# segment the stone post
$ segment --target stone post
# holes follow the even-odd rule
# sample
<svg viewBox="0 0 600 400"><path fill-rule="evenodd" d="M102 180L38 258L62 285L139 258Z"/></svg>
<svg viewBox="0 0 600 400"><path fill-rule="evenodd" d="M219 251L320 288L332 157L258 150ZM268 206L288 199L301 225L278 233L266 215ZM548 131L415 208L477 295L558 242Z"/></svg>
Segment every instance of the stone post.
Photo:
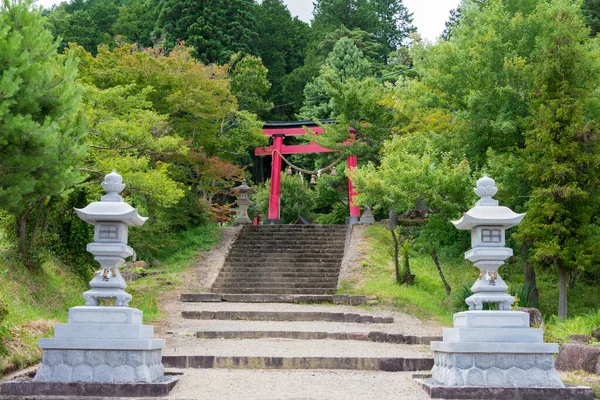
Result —
<svg viewBox="0 0 600 400"><path fill-rule="evenodd" d="M128 226L141 226L148 218L141 217L135 209L125 202L119 194L125 187L120 176L114 171L105 177L102 187L107 192L100 201L92 203L83 209L74 209L80 218L94 226L94 242L87 245L87 249L101 266L90 283L92 289L82 294L86 301L86 306L74 307L69 310L68 324L55 324L54 338L39 339L39 347L43 349L42 363L33 382L152 383L164 380L164 369L162 363L162 350L165 346L164 339L153 339L154 327L142 324L142 311L127 306L132 296L125 292L126 284L117 268L134 252L127 244ZM114 299L116 306L100 306L100 299Z"/></svg>
<svg viewBox="0 0 600 400"><path fill-rule="evenodd" d="M485 176L478 181L475 193L482 199L458 221L453 222L457 228L471 230L472 249L465 253L465 258L473 262L481 272L471 290L475 293L465 301L471 310L454 314L454 327L444 329L442 342L431 342L431 348L434 354L433 380L445 386L536 388L560 388L564 387L554 367L554 354L558 352L558 344L543 343L543 329L530 328L529 313L510 310L515 298L506 293L507 286L498 273L498 269L511 254L513 250L505 247L505 231L519 223L525 215L515 213L506 207L498 206L498 202L492 198L497 192L494 180ZM495 303L497 310L482 310L485 303Z"/></svg>

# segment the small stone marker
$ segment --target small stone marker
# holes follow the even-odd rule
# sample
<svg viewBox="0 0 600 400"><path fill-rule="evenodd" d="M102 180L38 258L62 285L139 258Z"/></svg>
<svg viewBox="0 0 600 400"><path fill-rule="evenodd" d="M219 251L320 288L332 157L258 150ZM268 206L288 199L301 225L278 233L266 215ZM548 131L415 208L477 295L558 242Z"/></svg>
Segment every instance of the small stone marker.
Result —
<svg viewBox="0 0 600 400"><path fill-rule="evenodd" d="M128 226L140 226L148 219L140 216L137 210L125 202L119 194L125 187L120 176L114 171L106 176L102 186L107 193L99 202L95 202L82 209L74 209L80 218L94 226L94 242L87 245L87 249L102 266L90 283L91 289L83 294L87 305L70 308L68 323L55 325L55 338L39 339L39 347L43 349L42 364L33 380L35 382L84 382L107 383L152 383L164 380L164 368L162 364L162 350L165 346L164 339L153 339L154 327L142 324L142 311L127 306L133 296L124 291L127 286L118 269L126 257L133 255L133 249L127 245ZM100 306L100 299L115 299L115 306Z"/></svg>
<svg viewBox="0 0 600 400"><path fill-rule="evenodd" d="M362 216L361 215L359 224L371 224L375 222L375 220L373 216L372 211L370 206L365 206L364 209Z"/></svg>
<svg viewBox="0 0 600 400"><path fill-rule="evenodd" d="M453 222L458 229L470 229L472 233L472 249L465 253L465 258L473 262L481 272L472 289L474 295L466 299L470 311L454 314L454 328L443 329L443 341L430 343L435 357L432 372L433 384L451 387L476 387L487 388L494 387L517 388L564 388L554 366L554 356L558 351L558 344L543 343L543 329L530 328L529 313L510 310L515 298L506 293L507 287L497 271L504 261L513 254L512 249L505 247L505 231L519 223L525 215L515 213L506 207L500 207L492 197L497 191L494 180L485 176L478 180L476 192L482 199L458 221ZM482 310L484 303L496 303L498 311Z"/></svg>
<svg viewBox="0 0 600 400"><path fill-rule="evenodd" d="M234 222L234 226L239 225L252 224L247 212L248 212L248 207L253 204L249 199L249 195L257 193L255 190L248 186L245 179L241 185L232 189L233 192L235 192L238 198L236 203L237 203L239 207L237 211L236 219Z"/></svg>

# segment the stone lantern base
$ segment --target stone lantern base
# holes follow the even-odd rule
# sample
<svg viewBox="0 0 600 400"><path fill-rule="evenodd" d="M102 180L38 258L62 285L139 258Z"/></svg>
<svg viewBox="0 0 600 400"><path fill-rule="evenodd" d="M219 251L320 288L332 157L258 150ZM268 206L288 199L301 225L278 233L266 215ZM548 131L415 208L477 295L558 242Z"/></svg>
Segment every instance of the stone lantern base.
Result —
<svg viewBox="0 0 600 400"><path fill-rule="evenodd" d="M543 330L529 327L529 313L513 311L469 311L454 314L454 328L444 329L443 342L431 342L431 348L434 353L434 366L432 370L432 379L444 386L538 388L563 388L564 386L554 367L554 354L558 353L558 344L543 343Z"/></svg>
<svg viewBox="0 0 600 400"><path fill-rule="evenodd" d="M95 307L86 306L70 308L68 324L55 324L55 338L39 339L39 346L44 351L41 365L33 381L38 382L90 382L113 383L150 383L164 380L164 368L162 364L162 349L165 345L164 339L153 339L154 330L152 326L142 325L142 312L138 309L126 307Z"/></svg>

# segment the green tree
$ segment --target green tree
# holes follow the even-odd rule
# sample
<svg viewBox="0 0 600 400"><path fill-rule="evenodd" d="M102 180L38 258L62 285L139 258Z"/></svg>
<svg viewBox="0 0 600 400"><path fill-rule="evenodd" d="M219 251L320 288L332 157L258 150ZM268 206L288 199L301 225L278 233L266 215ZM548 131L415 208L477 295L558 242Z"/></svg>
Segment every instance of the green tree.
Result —
<svg viewBox="0 0 600 400"><path fill-rule="evenodd" d="M97 47L101 44L110 45L114 44L114 38L115 34L112 29L119 15L119 7L122 3L122 0L75 0L69 3L63 2L48 12L48 25L55 37L59 37L61 40L60 50L66 48L69 43L77 43L93 54L97 52Z"/></svg>
<svg viewBox="0 0 600 400"><path fill-rule="evenodd" d="M600 30L600 0L584 0L582 6L582 10L584 17L586 25L590 28L590 36L595 37Z"/></svg>
<svg viewBox="0 0 600 400"><path fill-rule="evenodd" d="M303 181L297 176L289 176L285 173L281 173L280 190L280 216L282 223L287 224L294 223L298 218L301 215L307 218L312 218L315 206L316 192L311 189L306 179ZM254 197L255 202L258 209L262 215L267 215L269 202L270 184L271 180L269 178L264 185L257 189L258 193Z"/></svg>
<svg viewBox="0 0 600 400"><path fill-rule="evenodd" d="M114 35L120 35L127 43L136 43L143 47L149 47L153 45L152 34L155 23L158 17L158 0L129 0L122 5L119 9L117 19L111 29Z"/></svg>
<svg viewBox="0 0 600 400"><path fill-rule="evenodd" d="M75 83L77 60L73 55L58 55L57 45L49 31L44 28L44 20L39 9L33 8L32 1L14 1L4 0L0 5L0 151L3 156L0 161L0 207L16 215L19 226L19 250L23 253L27 251L27 225L28 217L34 208L44 203L46 197L58 194L75 183L80 177L75 167L75 159L83 153L84 122L78 112L81 99L80 90Z"/></svg>
<svg viewBox="0 0 600 400"><path fill-rule="evenodd" d="M183 1L175 0L161 0L159 7L160 11L154 35L159 39L163 39L165 48L170 51L179 41L184 41L187 46L193 47L195 56L204 63L226 63L233 53L256 54L255 46L257 39L257 31L255 13L255 4L253 0L215 0L201 1L187 0Z"/></svg>
<svg viewBox="0 0 600 400"><path fill-rule="evenodd" d="M403 4L402 0L320 0L315 3L313 27L319 43L326 34L342 27L346 27L350 30L359 29L372 35L376 42L381 45L379 55L382 62L386 62L389 54L404 45L410 34L416 30L412 25L412 15Z"/></svg>
<svg viewBox="0 0 600 400"><path fill-rule="evenodd" d="M356 46L352 40L348 38L341 38L334 47L320 71L320 75L307 85L304 91L305 102L300 112L299 118L308 119L315 119L333 118L336 116L334 108L331 102L332 96L332 92L337 91L335 85L344 83L351 78L362 79L368 76L371 71L371 65L364 57L362 53Z"/></svg>
<svg viewBox="0 0 600 400"><path fill-rule="evenodd" d="M578 8L569 1L556 0L549 3L541 3L532 18L542 26L531 61L534 83L538 90L531 96L531 116L523 156L526 179L531 188L531 197L527 204L527 215L520 227L518 237L530 247L532 260L539 266L557 270L559 279L559 298L558 317L567 318L567 270L587 269L592 264L594 243L599 239L593 233L592 218L599 204L598 197L600 186L600 148L598 122L600 104L595 93L600 83L598 49L586 41L587 31Z"/></svg>
<svg viewBox="0 0 600 400"><path fill-rule="evenodd" d="M271 86L270 82L267 79L267 71L260 58L250 55L242 56L239 52L231 56L228 66L229 78L231 86L231 90L238 102L239 109L252 111L259 110L268 110L273 104L264 99Z"/></svg>
<svg viewBox="0 0 600 400"><path fill-rule="evenodd" d="M258 35L257 51L268 71L267 78L272 85L268 97L270 101L280 105L294 100L288 93L284 93L284 83L292 78L286 78L293 71L303 65L309 39L310 29L309 25L296 17L292 17L287 7L282 0L264 0L256 8L257 31ZM277 108L266 118L273 119L279 119L293 117L293 113L284 108ZM304 87L305 81L300 90Z"/></svg>

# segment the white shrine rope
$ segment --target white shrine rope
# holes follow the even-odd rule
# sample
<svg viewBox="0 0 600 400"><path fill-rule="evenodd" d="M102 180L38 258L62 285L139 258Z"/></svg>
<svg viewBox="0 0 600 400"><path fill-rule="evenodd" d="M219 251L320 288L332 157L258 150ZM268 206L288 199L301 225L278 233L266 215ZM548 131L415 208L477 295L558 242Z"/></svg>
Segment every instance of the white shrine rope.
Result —
<svg viewBox="0 0 600 400"><path fill-rule="evenodd" d="M277 149L273 149L272 156L276 153L284 160L287 165L298 171L307 174L314 175L316 174L320 178L321 173L327 171L332 168L336 166L345 156L342 156L335 160L333 163L326 167L318 170L308 170L298 167L285 158Z"/></svg>

